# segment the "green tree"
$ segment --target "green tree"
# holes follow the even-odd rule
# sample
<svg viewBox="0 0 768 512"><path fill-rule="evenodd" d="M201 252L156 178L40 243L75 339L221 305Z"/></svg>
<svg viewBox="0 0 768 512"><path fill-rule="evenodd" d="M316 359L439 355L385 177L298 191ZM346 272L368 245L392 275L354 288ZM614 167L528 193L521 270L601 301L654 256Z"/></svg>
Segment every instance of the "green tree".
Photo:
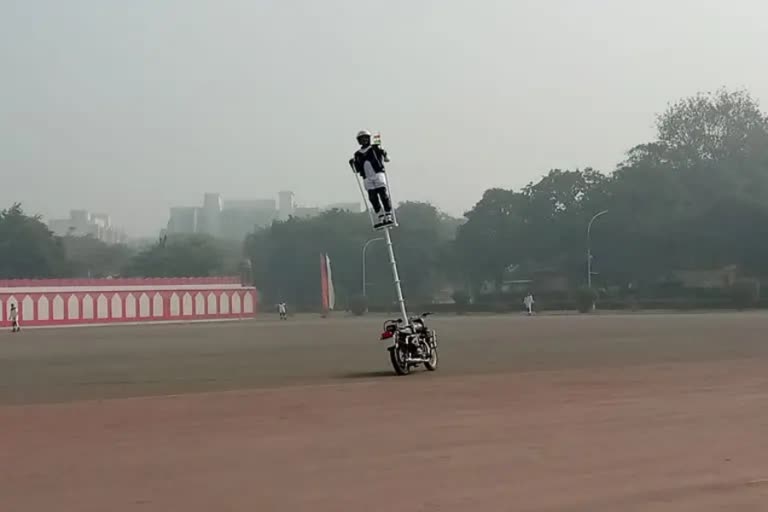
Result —
<svg viewBox="0 0 768 512"><path fill-rule="evenodd" d="M398 210L400 227L392 232L404 287L410 302L427 300L447 282L476 294L487 281L500 285L511 267L521 273L541 268L566 274L573 285L583 283L586 269L586 228L591 217L600 210L610 210L593 226L591 246L597 286L638 281L654 282L673 270L703 268L737 263L752 273L768 273L768 236L762 233L768 215L768 121L755 100L745 91L722 91L698 95L674 103L658 117L656 139L635 146L609 177L591 168L571 170L554 169L521 190L488 189L462 220L449 218L427 203L403 203ZM248 237L246 247L258 286L278 298L315 307L319 302L318 254L326 251L332 258L338 297L360 293L360 251L365 241L378 235L371 231L366 214L327 213L314 218L279 222ZM368 295L372 303L392 301L390 270L383 244L371 246L368 255Z"/></svg>
<svg viewBox="0 0 768 512"><path fill-rule="evenodd" d="M110 245L90 235L86 236L66 236L61 238L66 256L69 262L69 274L74 277L102 277L119 275L123 268L127 265L134 253L130 248L122 244Z"/></svg>
<svg viewBox="0 0 768 512"><path fill-rule="evenodd" d="M258 230L245 239L245 253L252 263L255 284L262 292L268 302L286 301L300 310L316 309L320 302L320 255L327 253L331 260L338 305L342 308L349 297L359 291L360 267L360 247L371 234L370 225L367 215L335 210L310 218L291 218L286 221L276 221L268 228Z"/></svg>
<svg viewBox="0 0 768 512"><path fill-rule="evenodd" d="M205 277L227 273L236 273L236 269L227 269L224 265L224 257L219 241L205 235L185 235L170 237L142 251L132 258L125 268L123 274L127 276L154 277Z"/></svg>
<svg viewBox="0 0 768 512"><path fill-rule="evenodd" d="M46 225L42 223L39 216L29 216L25 214L20 204L16 203L7 209L0 211L0 278L8 279L23 278L48 278L65 276L67 272L67 264L64 249L60 238L54 236Z"/></svg>
<svg viewBox="0 0 768 512"><path fill-rule="evenodd" d="M526 232L525 219L526 199L524 195L511 190L499 189L490 189L485 192L481 200L466 214L467 222L459 228L455 246L458 254L456 259L463 272L466 282L476 295L483 282L490 281L500 285L506 269L512 264L518 262L525 257L525 236Z"/></svg>
<svg viewBox="0 0 768 512"><path fill-rule="evenodd" d="M584 218L588 212L595 208L595 204L605 200L607 179L603 174L591 168L572 171L556 169L552 170L538 182L529 184L523 191L527 199L526 215L529 219L539 221L557 221L563 219Z"/></svg>
<svg viewBox="0 0 768 512"><path fill-rule="evenodd" d="M526 201L524 212L525 235L523 260L534 260L545 266L557 266L568 272L578 272L583 261L584 233L587 223L593 214L605 208L609 198L608 178L592 168L581 170L552 170L537 183L528 185L522 192Z"/></svg>
<svg viewBox="0 0 768 512"><path fill-rule="evenodd" d="M439 287L443 280L439 259L442 245L447 241L441 238L444 234L443 223L450 222L432 204L420 202L403 202L397 209L396 213L400 226L391 233L396 247L400 273L403 284L403 290L412 303L430 303L435 290Z"/></svg>
<svg viewBox="0 0 768 512"><path fill-rule="evenodd" d="M508 268L516 266L532 269L539 267L554 267L569 273L580 272L584 253L584 231L590 216L599 208L604 208L610 197L608 178L592 168L574 171L554 169L535 183L531 183L520 192L500 189L487 190L483 197L466 215L468 220L459 230L455 246L458 254L453 261L464 269L470 287L476 292L482 282L495 282L498 290Z"/></svg>
<svg viewBox="0 0 768 512"><path fill-rule="evenodd" d="M609 181L607 206L611 213L600 221L601 234L595 238L596 251L604 255L602 268L615 279L620 275L649 280L675 269L704 268L740 261L747 264L742 257L743 239L731 235L744 232L737 225L756 226L762 214L758 205L768 201L768 121L756 101L746 92L721 90L710 94L701 94L675 102L657 118L658 140L634 147Z"/></svg>
<svg viewBox="0 0 768 512"><path fill-rule="evenodd" d="M731 91L721 89L713 93L701 94L683 99L673 104L657 118L658 138L658 145L663 148L668 162L676 165L691 166L708 161L719 161L756 150L762 151L768 139L768 117L761 111L758 102L746 91Z"/></svg>
<svg viewBox="0 0 768 512"><path fill-rule="evenodd" d="M320 254L328 253L331 261L338 308L345 308L354 297L361 293L362 268L362 249L366 241L382 235L371 229L369 218L365 213L356 213L334 210L309 218L296 218L275 222L268 228L258 230L245 239L245 253L252 263L254 282L271 304L284 299L300 310L316 310L320 302ZM404 288L412 301L428 301L443 281L441 258L446 239L456 221L440 212L428 203L402 203L396 212L401 226L392 231ZM367 254L367 281L371 284L366 293L372 305L391 304L394 295L391 283L391 272L383 242L369 246Z"/></svg>

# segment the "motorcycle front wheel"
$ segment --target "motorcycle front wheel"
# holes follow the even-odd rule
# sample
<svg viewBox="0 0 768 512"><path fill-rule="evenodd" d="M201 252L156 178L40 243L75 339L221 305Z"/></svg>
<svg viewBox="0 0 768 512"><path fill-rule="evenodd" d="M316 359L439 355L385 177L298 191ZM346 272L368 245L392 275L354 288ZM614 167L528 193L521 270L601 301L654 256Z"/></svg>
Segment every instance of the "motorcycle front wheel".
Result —
<svg viewBox="0 0 768 512"><path fill-rule="evenodd" d="M410 367L407 361L408 355L405 348L399 345L389 348L390 359L394 370L397 375L408 375L410 372Z"/></svg>
<svg viewBox="0 0 768 512"><path fill-rule="evenodd" d="M437 346L430 347L430 355L428 360L425 364L426 369L430 371L435 371L438 367L439 360Z"/></svg>

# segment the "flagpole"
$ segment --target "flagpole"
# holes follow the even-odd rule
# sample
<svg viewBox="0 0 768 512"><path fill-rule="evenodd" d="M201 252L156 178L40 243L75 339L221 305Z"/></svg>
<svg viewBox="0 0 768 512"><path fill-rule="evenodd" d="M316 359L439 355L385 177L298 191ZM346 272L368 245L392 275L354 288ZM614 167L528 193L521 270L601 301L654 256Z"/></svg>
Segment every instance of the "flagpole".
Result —
<svg viewBox="0 0 768 512"><path fill-rule="evenodd" d="M324 253L320 253L320 268L321 290L321 303L322 315L323 317L327 316L329 309L328 305L329 301L328 292L327 269L325 257Z"/></svg>

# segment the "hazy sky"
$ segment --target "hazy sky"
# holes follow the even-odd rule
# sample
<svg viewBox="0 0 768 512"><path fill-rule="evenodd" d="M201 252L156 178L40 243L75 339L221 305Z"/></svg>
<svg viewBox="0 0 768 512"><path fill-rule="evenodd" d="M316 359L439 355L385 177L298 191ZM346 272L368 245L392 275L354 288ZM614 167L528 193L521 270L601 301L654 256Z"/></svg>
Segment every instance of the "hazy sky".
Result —
<svg viewBox="0 0 768 512"><path fill-rule="evenodd" d="M749 89L757 98L768 102L768 2L761 0L378 0L0 0L0 207L21 200L29 211L64 218L71 207L108 212L133 235L154 234L166 224L169 205L199 205L205 191L219 191L227 198L275 197L279 189L295 190L299 203L313 205L359 198L346 162L356 148L354 136L361 127L380 132L392 158L390 171L395 199L428 200L456 215L472 206L488 186L520 187L554 167L595 167L610 172L629 147L652 138L654 115L674 99L723 86Z"/></svg>

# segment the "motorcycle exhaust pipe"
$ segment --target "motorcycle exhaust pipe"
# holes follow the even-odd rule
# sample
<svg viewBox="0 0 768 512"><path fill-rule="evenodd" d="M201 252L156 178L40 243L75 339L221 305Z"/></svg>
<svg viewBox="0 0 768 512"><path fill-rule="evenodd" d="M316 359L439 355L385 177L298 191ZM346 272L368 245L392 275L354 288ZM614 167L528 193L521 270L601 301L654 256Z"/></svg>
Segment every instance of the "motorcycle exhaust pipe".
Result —
<svg viewBox="0 0 768 512"><path fill-rule="evenodd" d="M414 358L409 358L405 361L409 364L423 364L428 362L430 360L426 359Z"/></svg>

